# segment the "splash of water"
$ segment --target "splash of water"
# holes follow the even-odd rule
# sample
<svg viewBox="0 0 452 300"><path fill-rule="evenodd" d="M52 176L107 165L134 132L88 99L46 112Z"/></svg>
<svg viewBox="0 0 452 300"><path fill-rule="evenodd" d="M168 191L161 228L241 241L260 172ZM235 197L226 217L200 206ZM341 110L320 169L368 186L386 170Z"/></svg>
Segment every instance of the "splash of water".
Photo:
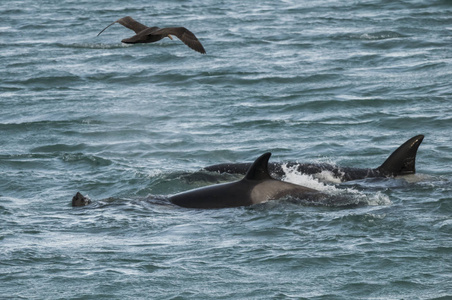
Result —
<svg viewBox="0 0 452 300"><path fill-rule="evenodd" d="M320 175L315 176L301 173L294 167L289 167L286 165L282 166L285 174L282 179L282 180L314 189L324 193L329 196L325 203L330 206L331 202L337 202L337 206L348 205L389 205L392 203L387 195L380 192L372 192L370 195L351 187L343 188L339 188L334 185L325 184L324 182L319 181L319 178L327 178L329 182L340 183L341 181L330 172L325 170L320 173ZM336 206L333 203L332 206Z"/></svg>

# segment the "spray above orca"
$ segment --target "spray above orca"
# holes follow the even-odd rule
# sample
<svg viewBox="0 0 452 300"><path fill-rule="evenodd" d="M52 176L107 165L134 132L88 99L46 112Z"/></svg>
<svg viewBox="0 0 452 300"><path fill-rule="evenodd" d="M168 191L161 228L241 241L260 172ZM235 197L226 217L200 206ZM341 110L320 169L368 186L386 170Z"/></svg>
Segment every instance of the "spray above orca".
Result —
<svg viewBox="0 0 452 300"><path fill-rule="evenodd" d="M305 174L312 175L317 178L321 172L328 171L336 178L343 182L348 181L376 177L394 177L404 175L415 174L415 162L417 151L424 138L424 135L417 135L408 140L396 149L386 160L383 164L376 168L364 168L342 167L324 163L320 164L291 162L283 163L269 163L269 172L275 176L282 177L285 175L284 167L290 169L294 169L300 173ZM204 170L214 172L236 174L245 174L252 163L224 163L205 167Z"/></svg>

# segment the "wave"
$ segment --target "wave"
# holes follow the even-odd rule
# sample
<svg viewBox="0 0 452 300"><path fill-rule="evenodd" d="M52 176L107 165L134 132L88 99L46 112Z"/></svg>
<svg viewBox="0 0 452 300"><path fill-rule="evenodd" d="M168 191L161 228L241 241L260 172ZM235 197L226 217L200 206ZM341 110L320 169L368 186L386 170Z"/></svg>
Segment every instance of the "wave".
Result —
<svg viewBox="0 0 452 300"><path fill-rule="evenodd" d="M50 72L46 70L41 70L41 71L28 74L25 76L16 76L12 78L4 79L3 83L11 85L22 85L27 87L31 87L39 89L47 89L50 87L56 87L59 89L66 89L70 86L84 82L84 78L83 77L67 71L53 70Z"/></svg>
<svg viewBox="0 0 452 300"><path fill-rule="evenodd" d="M394 31L378 31L376 32L358 33L352 32L354 33L345 33L335 34L330 37L335 40L383 40L387 39L404 38L409 37L409 35L404 34Z"/></svg>
<svg viewBox="0 0 452 300"><path fill-rule="evenodd" d="M112 161L101 157L89 154L79 153L65 153L60 155L60 157L63 161L68 162L85 162L91 165L100 166L108 166L112 164Z"/></svg>
<svg viewBox="0 0 452 300"><path fill-rule="evenodd" d="M111 160L95 155L91 154L87 154L80 152L76 152L87 148L87 145L83 144L74 145L56 144L58 145L53 145L36 147L30 150L30 151L35 153L19 154L4 154L0 155L0 158L4 163L9 162L20 162L25 161L30 163L42 160L47 160L55 158L58 158L65 162L86 162L91 165L102 166L107 166L113 163Z"/></svg>
<svg viewBox="0 0 452 300"><path fill-rule="evenodd" d="M391 31L377 31L379 32L369 33L360 34L359 39L364 40L382 40L386 39L403 38L408 37L408 35L405 35L397 32Z"/></svg>
<svg viewBox="0 0 452 300"><path fill-rule="evenodd" d="M108 44L102 43L74 43L70 44L60 43L55 43L56 46L62 48L84 49L119 49L132 47L132 45L121 43Z"/></svg>

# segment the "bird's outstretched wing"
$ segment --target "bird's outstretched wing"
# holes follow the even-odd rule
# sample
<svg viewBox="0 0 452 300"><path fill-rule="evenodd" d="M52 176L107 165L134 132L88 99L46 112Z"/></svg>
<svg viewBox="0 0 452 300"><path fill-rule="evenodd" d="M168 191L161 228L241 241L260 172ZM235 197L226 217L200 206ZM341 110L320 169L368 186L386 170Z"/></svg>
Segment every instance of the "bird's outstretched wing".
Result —
<svg viewBox="0 0 452 300"><path fill-rule="evenodd" d="M206 52L204 48L200 42L194 34L190 31L184 27L169 27L167 28L162 28L151 33L153 34L158 35L172 35L176 36L184 43L189 47L198 52L205 54Z"/></svg>
<svg viewBox="0 0 452 300"><path fill-rule="evenodd" d="M129 16L125 16L127 17L124 17L115 21L106 27L101 31L99 33L97 36L98 36L109 27L114 24L117 23L118 23L132 30L137 34L145 29L149 28L135 20L131 17Z"/></svg>

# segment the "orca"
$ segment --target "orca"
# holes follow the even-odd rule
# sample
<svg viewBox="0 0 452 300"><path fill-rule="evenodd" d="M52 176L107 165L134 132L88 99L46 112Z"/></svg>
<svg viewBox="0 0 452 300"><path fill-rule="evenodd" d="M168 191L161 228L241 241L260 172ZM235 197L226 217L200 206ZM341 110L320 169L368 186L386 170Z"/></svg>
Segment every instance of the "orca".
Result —
<svg viewBox="0 0 452 300"><path fill-rule="evenodd" d="M246 206L279 199L286 197L305 201L309 203L317 203L322 200L325 194L314 189L278 180L271 177L268 170L268 163L271 153L267 152L259 157L250 167L243 179L234 182L212 185L183 192L164 198L171 203L181 207L190 208L206 209L227 208ZM72 201L72 207L78 207L85 206L91 203L90 199L77 192Z"/></svg>
<svg viewBox="0 0 452 300"><path fill-rule="evenodd" d="M336 178L342 182L375 177L394 177L404 175L415 174L415 161L418 148L423 140L425 135L416 135L397 148L386 160L383 164L376 168L363 168L341 167L325 163L316 164L312 163L300 163L296 162L278 163L269 163L268 167L271 174L280 178L286 175L283 167L285 166L290 169L294 169L301 173L315 176L325 171L329 171ZM246 174L252 163L226 163L208 166L202 169L212 172L236 174Z"/></svg>
<svg viewBox="0 0 452 300"><path fill-rule="evenodd" d="M272 178L268 170L268 161L272 153L268 152L259 157L255 161L248 169L244 178L234 182L218 184L191 190L173 195L169 197L169 201L176 205L187 208L213 209L246 206L279 199L286 197L291 197L308 201L316 201L322 193L314 189L282 181Z"/></svg>

